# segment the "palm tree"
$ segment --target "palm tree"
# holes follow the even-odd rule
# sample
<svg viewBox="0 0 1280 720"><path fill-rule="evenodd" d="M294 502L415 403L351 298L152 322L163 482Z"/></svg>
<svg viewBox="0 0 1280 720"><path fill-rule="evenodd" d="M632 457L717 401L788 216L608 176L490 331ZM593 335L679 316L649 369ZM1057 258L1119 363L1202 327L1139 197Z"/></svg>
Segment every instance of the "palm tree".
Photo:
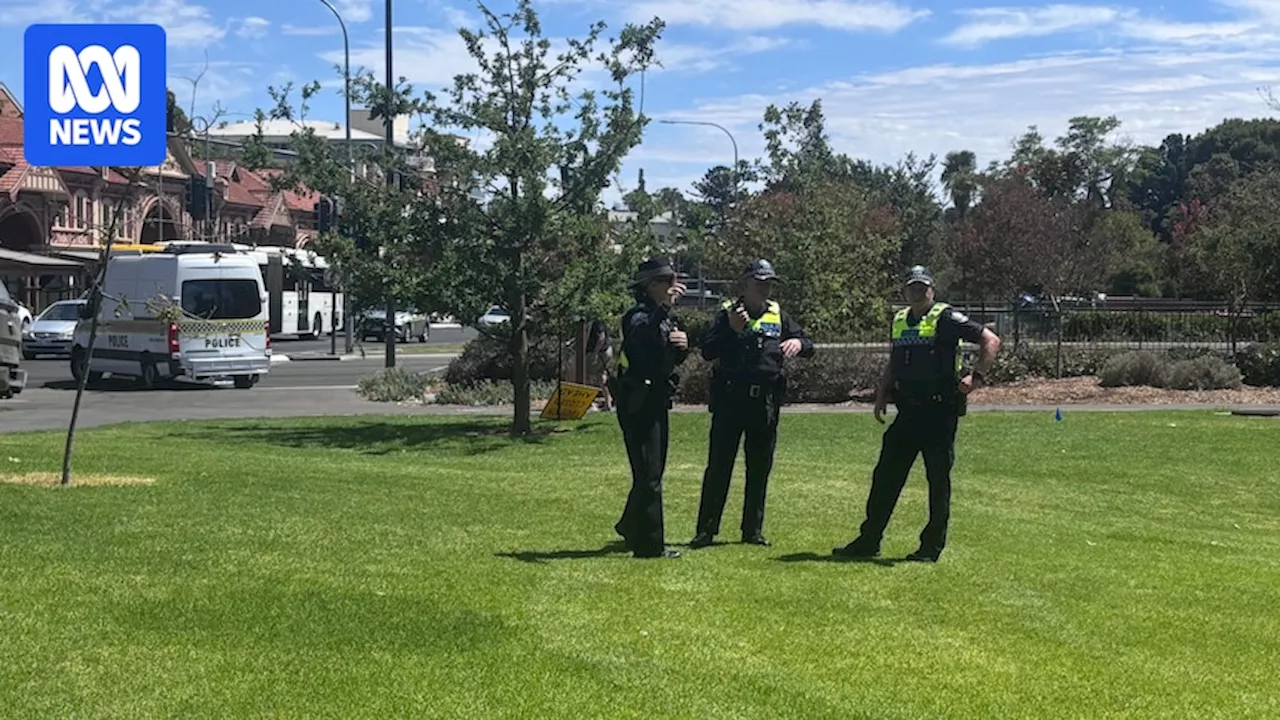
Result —
<svg viewBox="0 0 1280 720"><path fill-rule="evenodd" d="M950 151L946 156L941 175L941 181L950 195L954 208L955 222L961 222L973 202L977 187L977 176L976 155L971 150Z"/></svg>

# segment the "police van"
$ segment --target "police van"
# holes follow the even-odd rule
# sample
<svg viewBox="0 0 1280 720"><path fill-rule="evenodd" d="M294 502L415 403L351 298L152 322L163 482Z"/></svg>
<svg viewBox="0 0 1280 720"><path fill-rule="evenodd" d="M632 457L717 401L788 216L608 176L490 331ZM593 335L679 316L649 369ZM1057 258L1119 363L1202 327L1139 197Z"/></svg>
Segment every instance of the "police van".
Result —
<svg viewBox="0 0 1280 720"><path fill-rule="evenodd" d="M160 380L179 377L202 381L232 380L236 388L249 389L270 369L271 356L267 295L260 269L255 260L231 245L196 243L169 245L163 252L116 256L109 259L100 305L86 304L73 339L71 370L78 382L85 371L94 382L105 374L134 377L143 388L153 388ZM87 358L91 322L96 312L98 323L92 358Z"/></svg>

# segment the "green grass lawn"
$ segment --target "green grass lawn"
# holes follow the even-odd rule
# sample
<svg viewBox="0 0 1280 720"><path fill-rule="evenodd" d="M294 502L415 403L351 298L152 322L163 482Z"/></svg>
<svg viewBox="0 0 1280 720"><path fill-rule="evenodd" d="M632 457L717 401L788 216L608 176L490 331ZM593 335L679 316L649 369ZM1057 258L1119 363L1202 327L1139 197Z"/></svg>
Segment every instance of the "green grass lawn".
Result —
<svg viewBox="0 0 1280 720"><path fill-rule="evenodd" d="M859 523L881 428L867 415L786 415L765 528L775 547L715 546L674 561L634 561L611 544L629 481L614 417L597 414L558 433L513 443L480 418L406 417L137 425L83 432L78 447L78 472L153 477L155 485L59 489L0 484L0 705L6 717L172 717L851 718L1276 717L1280 709L1280 502L1276 420L1201 414L1072 414L975 414L962 422L950 547L939 565L831 562L830 549L851 539ZM669 542L691 538L706 447L707 415L675 415L666 502ZM56 472L62 440L58 434L0 437L0 473ZM886 558L912 551L924 519L924 474L918 465L888 533ZM724 527L735 541L741 503L740 463Z"/></svg>

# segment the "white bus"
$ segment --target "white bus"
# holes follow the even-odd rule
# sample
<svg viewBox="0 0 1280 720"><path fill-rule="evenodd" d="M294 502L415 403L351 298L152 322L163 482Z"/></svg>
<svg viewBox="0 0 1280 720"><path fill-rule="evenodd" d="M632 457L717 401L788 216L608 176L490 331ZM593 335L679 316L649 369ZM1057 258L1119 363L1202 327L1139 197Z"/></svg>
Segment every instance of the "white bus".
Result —
<svg viewBox="0 0 1280 720"><path fill-rule="evenodd" d="M245 248L259 263L267 288L269 301L270 331L272 335L319 337L342 327L343 294L330 286L327 278L329 266L323 257L304 249L259 246L255 248Z"/></svg>
<svg viewBox="0 0 1280 720"><path fill-rule="evenodd" d="M270 246L257 246L234 244L235 248L253 257L259 266L268 294L269 333L273 336L320 337L324 334L343 327L343 294L330 286L326 276L329 267L324 258L309 250ZM171 244L190 245L206 243L188 241L171 243L157 243L151 246L125 246L120 249L144 252L156 252Z"/></svg>

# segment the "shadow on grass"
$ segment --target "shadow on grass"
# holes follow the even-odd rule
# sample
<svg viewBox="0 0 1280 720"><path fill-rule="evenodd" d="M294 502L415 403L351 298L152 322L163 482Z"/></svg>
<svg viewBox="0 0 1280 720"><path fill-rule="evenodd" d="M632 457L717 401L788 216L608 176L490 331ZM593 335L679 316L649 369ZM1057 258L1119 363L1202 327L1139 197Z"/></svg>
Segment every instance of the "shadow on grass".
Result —
<svg viewBox="0 0 1280 720"><path fill-rule="evenodd" d="M544 563L554 560L602 558L610 555L630 552L623 541L615 541L595 550L526 551L518 552L495 553L495 556L513 559L528 563Z"/></svg>
<svg viewBox="0 0 1280 720"><path fill-rule="evenodd" d="M884 567L893 567L904 562L909 562L904 558L851 558L829 554L825 555L809 552L784 555L774 558L777 561L786 563L807 562L820 562L850 564L869 564Z"/></svg>
<svg viewBox="0 0 1280 720"><path fill-rule="evenodd" d="M476 455L499 451L518 445L542 444L557 436L572 436L597 430L590 426L570 428L551 426L536 426L530 435L514 438L509 435L509 425L484 419L440 421L411 418L391 420L352 418L340 424L330 422L309 424L293 423L287 425L265 424L260 422L213 425L172 432L168 436L226 444L258 443L298 449L354 450L367 455L380 456L425 449L447 450L466 455Z"/></svg>

